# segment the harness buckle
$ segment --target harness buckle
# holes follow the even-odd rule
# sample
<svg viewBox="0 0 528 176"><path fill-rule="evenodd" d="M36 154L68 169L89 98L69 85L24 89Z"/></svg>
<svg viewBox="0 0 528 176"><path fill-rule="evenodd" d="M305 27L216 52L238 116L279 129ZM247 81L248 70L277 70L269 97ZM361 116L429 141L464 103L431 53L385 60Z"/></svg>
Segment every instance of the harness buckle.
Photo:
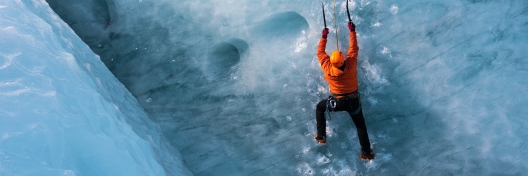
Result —
<svg viewBox="0 0 528 176"><path fill-rule="evenodd" d="M336 105L336 100L332 99L330 100L328 100L328 101L330 105L329 104L330 110L333 114L335 111L334 112Z"/></svg>
<svg viewBox="0 0 528 176"><path fill-rule="evenodd" d="M337 104L337 100L334 96L330 96L327 98L326 107L327 111L333 113L331 114L335 113L335 108ZM330 113L326 113L324 114L328 114L328 116L327 120L331 120L331 117Z"/></svg>

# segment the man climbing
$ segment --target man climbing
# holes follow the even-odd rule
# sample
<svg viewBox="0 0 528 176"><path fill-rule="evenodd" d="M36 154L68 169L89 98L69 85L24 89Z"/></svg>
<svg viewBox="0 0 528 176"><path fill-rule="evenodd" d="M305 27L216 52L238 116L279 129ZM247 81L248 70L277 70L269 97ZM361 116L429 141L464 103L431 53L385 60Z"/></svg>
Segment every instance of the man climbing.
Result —
<svg viewBox="0 0 528 176"><path fill-rule="evenodd" d="M353 22L349 22L348 26L350 30L350 44L347 55L347 59L345 61L343 53L338 50L333 51L329 57L325 51L327 42L328 28L325 27L322 33L322 37L319 42L317 54L318 59L324 72L324 78L329 82L330 91L333 95L326 99L321 100L316 107L317 133L315 137L316 141L322 144L326 144L326 126L325 111L327 110L331 112L338 111L347 111L351 117L357 129L357 133L361 147L360 159L365 160L374 160L374 154L371 149L370 142L362 111L358 89L357 66L358 46L356 37L355 26Z"/></svg>

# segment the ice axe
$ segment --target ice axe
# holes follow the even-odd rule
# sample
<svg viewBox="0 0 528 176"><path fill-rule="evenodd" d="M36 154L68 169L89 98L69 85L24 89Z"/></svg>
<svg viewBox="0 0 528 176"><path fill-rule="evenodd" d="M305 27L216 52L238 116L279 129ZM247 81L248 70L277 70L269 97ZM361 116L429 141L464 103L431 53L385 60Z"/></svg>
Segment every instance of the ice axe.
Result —
<svg viewBox="0 0 528 176"><path fill-rule="evenodd" d="M352 21L350 15L348 4L348 2L351 0L346 0L346 7L348 18L350 23L352 23Z"/></svg>
<svg viewBox="0 0 528 176"><path fill-rule="evenodd" d="M322 8L324 23L324 27L327 28L325 14L324 8L324 4L322 1Z"/></svg>
<svg viewBox="0 0 528 176"><path fill-rule="evenodd" d="M334 6L334 26L336 29L336 42L337 48L339 48L338 37L337 25L336 20L336 6L333 0L332 1L332 2ZM324 8L324 4L322 1L322 7L323 15L325 29L326 27L327 29L326 20Z"/></svg>

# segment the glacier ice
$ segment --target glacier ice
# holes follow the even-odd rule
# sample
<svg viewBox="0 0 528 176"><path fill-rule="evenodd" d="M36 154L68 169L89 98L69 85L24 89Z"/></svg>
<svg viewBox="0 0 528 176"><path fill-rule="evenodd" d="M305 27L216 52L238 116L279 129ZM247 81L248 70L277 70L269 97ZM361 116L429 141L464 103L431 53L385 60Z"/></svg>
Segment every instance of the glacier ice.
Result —
<svg viewBox="0 0 528 176"><path fill-rule="evenodd" d="M328 124L328 145L318 146L313 139L315 131L315 104L329 94L315 55L315 50L323 25L320 1L311 2L302 0L278 1L193 1L145 0L133 1L111 0L73 0L69 2L46 0L52 8L101 59L112 73L130 92L152 120L147 127L142 124L125 121L133 129L123 137L146 140L140 129L151 130L159 126L164 136L152 141L162 141L160 146L151 144L155 151L169 152L177 158L181 152L182 161L194 175L466 175L528 174L525 133L528 97L525 93L528 85L528 52L524 47L528 42L528 4L521 0L503 1L456 0L438 1L351 0L351 15L357 27L360 50L358 71L363 108L371 140L378 159L371 162L358 161L359 148L353 124L346 114L336 113ZM347 48L347 35L345 1L337 1L337 27L333 25L333 6L330 1L324 1L331 35L327 51ZM13 95L10 84L20 84L28 75L19 81L2 77L1 93ZM4 70L16 60L16 52L2 51ZM29 87L20 91L58 94L65 88L33 89ZM122 95L110 88L105 87L98 90L104 97ZM132 97L118 102L127 102L134 105L121 113L140 111ZM2 100L11 104L29 99L23 97L13 97ZM12 112L20 111L1 109L1 116L16 117ZM5 41L18 41L10 35L2 35L5 39L1 46L20 47L7 45ZM152 158L145 157L145 162L159 160L160 153ZM177 151L162 143L165 137ZM2 165L1 171L18 167ZM1 4L0 9L19 10ZM339 46L334 45L336 29ZM18 65L31 68L32 62ZM71 102L71 96L58 102ZM35 41L51 43L49 38ZM76 62L85 63L74 55ZM6 142L0 143L3 152ZM116 140L121 138L112 136L107 138ZM120 109L125 105L114 103ZM64 157L77 157L68 153ZM39 6L36 11L48 8ZM115 164L111 159L105 164Z"/></svg>
<svg viewBox="0 0 528 176"><path fill-rule="evenodd" d="M139 105L136 100L80 38L76 36L73 30L56 15L44 0L16 1L0 1L0 129L1 133L0 144L0 175L175 175L193 175L184 165L180 154L172 147L161 133L159 125L150 120L145 112Z"/></svg>

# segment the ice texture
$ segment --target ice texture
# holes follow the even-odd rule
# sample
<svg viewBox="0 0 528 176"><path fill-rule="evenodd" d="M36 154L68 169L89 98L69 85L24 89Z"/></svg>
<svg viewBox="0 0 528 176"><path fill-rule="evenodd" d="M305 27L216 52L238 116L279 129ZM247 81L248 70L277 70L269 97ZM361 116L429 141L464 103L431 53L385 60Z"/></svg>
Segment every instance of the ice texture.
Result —
<svg viewBox="0 0 528 176"><path fill-rule="evenodd" d="M496 0L438 0L432 1L350 0L351 17L357 28L359 45L358 70L362 107L376 160L367 162L358 160L360 147L352 120L346 113L334 113L327 126L328 144L321 146L314 141L315 127L315 104L330 94L315 54L318 42L324 27L320 1L292 0L233 1L145 0L73 0L67 1L47 0L50 6L100 58L112 73L134 97L115 103L123 114L133 114L143 108L153 122L147 121L145 112L139 115L148 125L130 122L127 117L119 122L132 129L121 138L143 139L145 149L150 143L154 150L182 158L181 162L195 175L523 175L528 173L527 137L528 91L528 4L523 0L500 1ZM345 1L337 1L334 19L334 4L325 0L326 20L330 32L327 52L348 47L348 33ZM0 115L10 117L27 117L33 115L15 115L47 104L25 105L34 98L8 96L14 84L23 84L0 73L2 103L17 108L2 108ZM1 41L3 63L0 72L9 68L20 48L32 49L36 42L51 48L55 38L35 39L20 43L32 47L16 47L17 42L29 35L8 35L4 32ZM63 87L28 86L18 91L64 94L52 111L47 107L39 108L55 113L69 108L74 100L85 99L86 93L72 94ZM17 16L18 10L9 4L36 4L37 16L53 16L48 8L37 0L14 1L0 2L0 14ZM25 71L20 80L44 80L32 78L37 61L18 64ZM159 146L144 137L141 129L156 131L158 124L162 134ZM82 71L71 71L70 65L53 63L48 67L66 70L60 83ZM107 87L96 89L102 97L129 94ZM88 169L120 164L111 158L101 158L106 162L88 163ZM55 160L83 158L76 153L61 149L53 149L63 154ZM141 154L145 163L154 163L165 154ZM6 165L3 156L0 171L25 168L19 164ZM4 146L26 144L16 141L9 143L2 137L0 152L7 153ZM182 168L178 165L159 164L169 173ZM74 60L85 73L82 57L75 56L77 49L72 51ZM93 111L75 111L76 116L92 116ZM16 127L19 121L2 122L2 126ZM26 20L15 20L15 24L36 25ZM45 167L27 166L34 171L47 171ZM27 160L40 161L38 157L25 153ZM88 175L92 172L72 169L76 173ZM9 31L5 21L2 17L2 30ZM110 136L107 141L119 141L120 137ZM133 104L125 111L121 102ZM125 148L135 154L146 151ZM100 116L115 114L100 110ZM99 85L82 82L79 86ZM99 129L101 121L97 124L88 127ZM67 40L79 40L74 36L67 36ZM164 144L162 138L168 139L170 146ZM47 142L53 147L61 142ZM49 139L62 135L48 134ZM14 51L5 50L4 46L12 47ZM104 170L109 175L118 171ZM113 78L108 72L99 74ZM35 30L32 26L20 29ZM86 138L100 135L80 136ZM71 173L65 169L58 172Z"/></svg>
<svg viewBox="0 0 528 176"><path fill-rule="evenodd" d="M147 114L132 95L112 74L99 58L74 32L70 27L59 18L44 0L7 0L0 2L0 175L153 175L193 175L184 165L181 156L162 134L159 125L148 118Z"/></svg>

